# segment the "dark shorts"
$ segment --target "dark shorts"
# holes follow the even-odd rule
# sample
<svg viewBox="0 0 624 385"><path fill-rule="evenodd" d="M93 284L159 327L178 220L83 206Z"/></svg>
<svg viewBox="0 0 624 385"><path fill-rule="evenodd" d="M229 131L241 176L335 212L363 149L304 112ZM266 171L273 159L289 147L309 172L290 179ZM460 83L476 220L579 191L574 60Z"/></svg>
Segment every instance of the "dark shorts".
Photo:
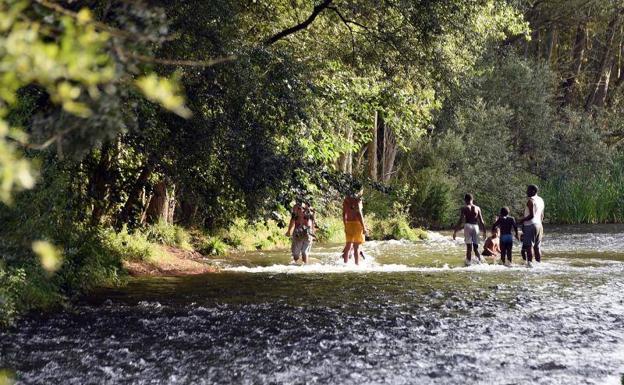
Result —
<svg viewBox="0 0 624 385"><path fill-rule="evenodd" d="M530 224L523 226L523 248L540 247L543 235L543 226L540 224Z"/></svg>
<svg viewBox="0 0 624 385"><path fill-rule="evenodd" d="M513 247L513 235L511 234L503 234L502 236L501 234L500 242L501 248L505 247L509 247L509 248Z"/></svg>

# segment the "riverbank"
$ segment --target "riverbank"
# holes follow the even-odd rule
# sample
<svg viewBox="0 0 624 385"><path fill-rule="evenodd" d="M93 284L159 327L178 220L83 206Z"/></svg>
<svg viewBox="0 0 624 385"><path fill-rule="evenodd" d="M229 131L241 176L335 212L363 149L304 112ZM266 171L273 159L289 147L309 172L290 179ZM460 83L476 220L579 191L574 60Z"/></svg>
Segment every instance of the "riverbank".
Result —
<svg viewBox="0 0 624 385"><path fill-rule="evenodd" d="M211 273L217 272L219 270L210 264L207 260L206 256L196 251L185 250L169 246L162 246L162 256L160 259L148 262L144 261L132 261L126 260L122 261L122 265L129 275L134 277L149 276L181 276Z"/></svg>
<svg viewBox="0 0 624 385"><path fill-rule="evenodd" d="M161 222L131 231L124 227L120 231L102 227L91 228L71 227L54 229L55 238L63 240L53 242L58 250L50 258L54 259L45 263L33 250L17 243L4 242L12 246L11 252L20 257L5 258L0 265L0 324L11 324L19 315L32 310L48 311L75 297L100 288L125 286L131 277L186 276L216 272L220 269L213 263L213 259L259 251L269 251L288 248L290 241L285 235L287 221L283 219L252 223L242 220L235 220L230 227L209 233L198 229L189 229ZM400 216L380 220L370 215L367 219L371 238L377 240L402 239L414 241L425 239L428 235L425 230L411 228L405 218ZM320 217L317 244L344 242L343 226L338 217ZM9 239L10 234L6 234L4 240Z"/></svg>

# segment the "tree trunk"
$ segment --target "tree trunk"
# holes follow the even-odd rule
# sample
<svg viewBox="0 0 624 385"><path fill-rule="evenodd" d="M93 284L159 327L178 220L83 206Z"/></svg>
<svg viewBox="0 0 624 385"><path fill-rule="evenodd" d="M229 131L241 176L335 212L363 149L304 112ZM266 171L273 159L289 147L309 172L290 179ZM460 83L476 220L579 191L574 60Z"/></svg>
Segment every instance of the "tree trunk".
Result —
<svg viewBox="0 0 624 385"><path fill-rule="evenodd" d="M389 181L393 173L394 165L395 160L398 149L396 143L396 138L391 128L384 126L384 137L383 160L382 180L385 184Z"/></svg>
<svg viewBox="0 0 624 385"><path fill-rule="evenodd" d="M371 140L368 146L368 151L367 149L368 157L368 174L372 181L377 181L377 145L378 137L377 139L378 125L378 120L379 116L378 111L375 111L374 116L374 120L371 132L372 134Z"/></svg>
<svg viewBox="0 0 624 385"><path fill-rule="evenodd" d="M386 157L384 156L386 149L387 144L386 141L388 139L386 133L386 125L381 115L378 120L378 129L377 136L378 140L377 145L377 156L380 162L378 175L378 179L383 181L384 175L384 171L386 168Z"/></svg>
<svg viewBox="0 0 624 385"><path fill-rule="evenodd" d="M577 79L581 72L587 40L587 27L585 23L580 23L577 27L574 45L572 51L572 63L568 77L564 81L562 85L563 93L561 106L567 106L573 103L577 83Z"/></svg>
<svg viewBox="0 0 624 385"><path fill-rule="evenodd" d="M362 146L358 152L356 157L355 158L353 168L354 166L354 172L358 174L364 174L367 172L363 170L364 161L368 151L368 145L366 146Z"/></svg>
<svg viewBox="0 0 624 385"><path fill-rule="evenodd" d="M605 45L596 77L585 104L585 109L589 111L603 105L605 100L610 78L613 57L612 56L613 47L616 33L618 29L621 14L619 11L611 20L608 25L606 33Z"/></svg>
<svg viewBox="0 0 624 385"><path fill-rule="evenodd" d="M125 224L128 224L132 227L138 225L138 217L142 210L141 193L143 189L147 184L152 173L154 165L152 161L148 160L142 169L138 177L130 191L128 198L118 217L117 223L117 227L120 227Z"/></svg>
<svg viewBox="0 0 624 385"><path fill-rule="evenodd" d="M106 211L107 203L107 198L109 194L110 178L110 170L112 157L111 152L111 146L109 142L106 142L102 147L100 153L100 158L98 164L92 173L89 184L88 190L90 195L94 202L91 218L91 225L97 225L101 223L101 220Z"/></svg>
<svg viewBox="0 0 624 385"><path fill-rule="evenodd" d="M146 221L149 223L155 223L161 220L171 224L169 220L170 216L169 209L170 211L170 196L167 188L167 184L163 179L154 185L154 190L148 207L146 211Z"/></svg>
<svg viewBox="0 0 624 385"><path fill-rule="evenodd" d="M345 159L345 173L350 174L352 174L353 168L353 152L351 148L347 153ZM347 139L350 145L353 145L353 129L350 125L347 130Z"/></svg>
<svg viewBox="0 0 624 385"><path fill-rule="evenodd" d="M558 31L556 26L552 25L548 31L545 58L548 63L553 63L556 61L552 59L556 56L556 50L558 38Z"/></svg>
<svg viewBox="0 0 624 385"><path fill-rule="evenodd" d="M196 223L196 217L198 209L198 205L196 203L196 198L192 196L188 196L187 194L182 194L183 198L181 199L180 206L178 221L188 226L192 225Z"/></svg>
<svg viewBox="0 0 624 385"><path fill-rule="evenodd" d="M168 198L169 196L168 203L168 211L167 222L171 224L175 223L174 222L174 215L176 207L176 185L172 183L170 195L169 193Z"/></svg>
<svg viewBox="0 0 624 385"><path fill-rule="evenodd" d="M611 91L607 95L606 101L606 105L611 106L613 105L614 97L616 95L620 92L624 83L624 40L624 28L621 27L617 57L613 63L611 75L614 80L612 83Z"/></svg>

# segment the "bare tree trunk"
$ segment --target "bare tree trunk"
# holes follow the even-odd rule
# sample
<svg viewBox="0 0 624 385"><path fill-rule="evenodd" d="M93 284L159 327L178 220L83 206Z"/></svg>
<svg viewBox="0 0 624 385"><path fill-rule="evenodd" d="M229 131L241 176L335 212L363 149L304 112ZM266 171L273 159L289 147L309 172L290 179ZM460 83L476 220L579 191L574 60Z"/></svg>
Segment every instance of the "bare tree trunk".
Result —
<svg viewBox="0 0 624 385"><path fill-rule="evenodd" d="M554 63L553 59L556 55L556 50L558 39L558 31L556 26L552 25L548 31L547 44L547 48L545 58L548 63Z"/></svg>
<svg viewBox="0 0 624 385"><path fill-rule="evenodd" d="M384 139L383 160L382 181L385 183L389 181L393 173L394 165L395 160L398 149L396 143L396 137L393 132L391 128L384 126Z"/></svg>
<svg viewBox="0 0 624 385"><path fill-rule="evenodd" d="M148 195L150 196L145 196L145 188L143 191L143 196L141 200L141 202L143 209L141 212L140 218L140 222L141 224L145 224L147 220L147 210L150 204L153 194Z"/></svg>
<svg viewBox="0 0 624 385"><path fill-rule="evenodd" d="M148 160L142 169L129 194L128 198L117 219L117 226L120 227L124 224L134 225L139 223L135 223L142 210L141 193L143 189L147 184L150 177L153 171L154 166L151 160Z"/></svg>
<svg viewBox="0 0 624 385"><path fill-rule="evenodd" d="M605 45L602 56L601 57L599 69L589 95L586 100L585 109L588 111L600 106L604 105L610 77L613 57L612 56L613 47L616 33L617 31L621 14L619 11L611 20L608 25L606 34Z"/></svg>
<svg viewBox="0 0 624 385"><path fill-rule="evenodd" d="M168 223L169 213L169 198L166 181L162 180L154 185L154 191L148 207L146 213L146 219L148 223L153 223L163 220Z"/></svg>
<svg viewBox="0 0 624 385"><path fill-rule="evenodd" d="M377 145L378 137L377 139L378 125L378 111L375 111L373 124L371 132L372 134L371 140L368 146L368 151L367 149L368 157L368 175L373 181L377 181Z"/></svg>
<svg viewBox="0 0 624 385"><path fill-rule="evenodd" d="M584 58L585 49L587 42L587 27L585 23L580 23L577 27L576 35L572 51L572 64L569 75L564 81L562 85L563 93L561 106L566 106L572 104L574 100L574 96L576 89L578 75L580 75Z"/></svg>
<svg viewBox="0 0 624 385"><path fill-rule="evenodd" d="M169 195L168 196L168 211L167 222L171 224L174 222L174 215L176 207L176 188L175 184L172 184L171 191Z"/></svg>
<svg viewBox="0 0 624 385"><path fill-rule="evenodd" d="M362 174L366 172L364 171L363 170L363 166L365 157L367 153L368 146L362 146L356 156L354 164L354 172L359 174L361 173Z"/></svg>
<svg viewBox="0 0 624 385"><path fill-rule="evenodd" d="M345 168L345 172L349 174L352 174L353 170L353 152L351 149L347 152L345 161L346 163ZM350 145L353 145L353 129L350 125L347 130L347 139Z"/></svg>
<svg viewBox="0 0 624 385"><path fill-rule="evenodd" d="M614 79L612 89L607 95L606 101L606 105L612 106L614 99L614 95L619 93L624 83L624 40L624 29L622 26L620 29L620 34L617 58L614 60L612 68L612 78Z"/></svg>
<svg viewBox="0 0 624 385"><path fill-rule="evenodd" d="M196 198L194 196L190 196L186 193L182 193L182 198L180 202L180 208L179 212L178 221L186 225L191 225L195 223L196 219L196 215L198 210L198 205L194 202L196 202Z"/></svg>
<svg viewBox="0 0 624 385"><path fill-rule="evenodd" d="M110 169L112 158L111 151L112 147L108 141L102 147L100 153L100 158L97 166L94 170L90 179L88 188L89 194L94 201L93 211L91 217L91 225L96 225L101 223L101 220L105 213L107 205L107 198L109 194L110 176Z"/></svg>

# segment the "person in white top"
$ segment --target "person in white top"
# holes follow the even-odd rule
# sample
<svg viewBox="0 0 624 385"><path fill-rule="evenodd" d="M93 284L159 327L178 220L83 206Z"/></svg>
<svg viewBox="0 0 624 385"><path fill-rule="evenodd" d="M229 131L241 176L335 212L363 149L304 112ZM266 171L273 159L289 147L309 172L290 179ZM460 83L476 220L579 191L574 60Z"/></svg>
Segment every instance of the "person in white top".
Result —
<svg viewBox="0 0 624 385"><path fill-rule="evenodd" d="M526 252L527 260L527 267L532 267L533 255L535 257L536 262L541 262L541 245L543 234L543 223L545 203L542 198L537 195L538 191L538 187L530 184L527 188L527 195L528 199L523 218L519 221L523 226L523 242L522 249Z"/></svg>

